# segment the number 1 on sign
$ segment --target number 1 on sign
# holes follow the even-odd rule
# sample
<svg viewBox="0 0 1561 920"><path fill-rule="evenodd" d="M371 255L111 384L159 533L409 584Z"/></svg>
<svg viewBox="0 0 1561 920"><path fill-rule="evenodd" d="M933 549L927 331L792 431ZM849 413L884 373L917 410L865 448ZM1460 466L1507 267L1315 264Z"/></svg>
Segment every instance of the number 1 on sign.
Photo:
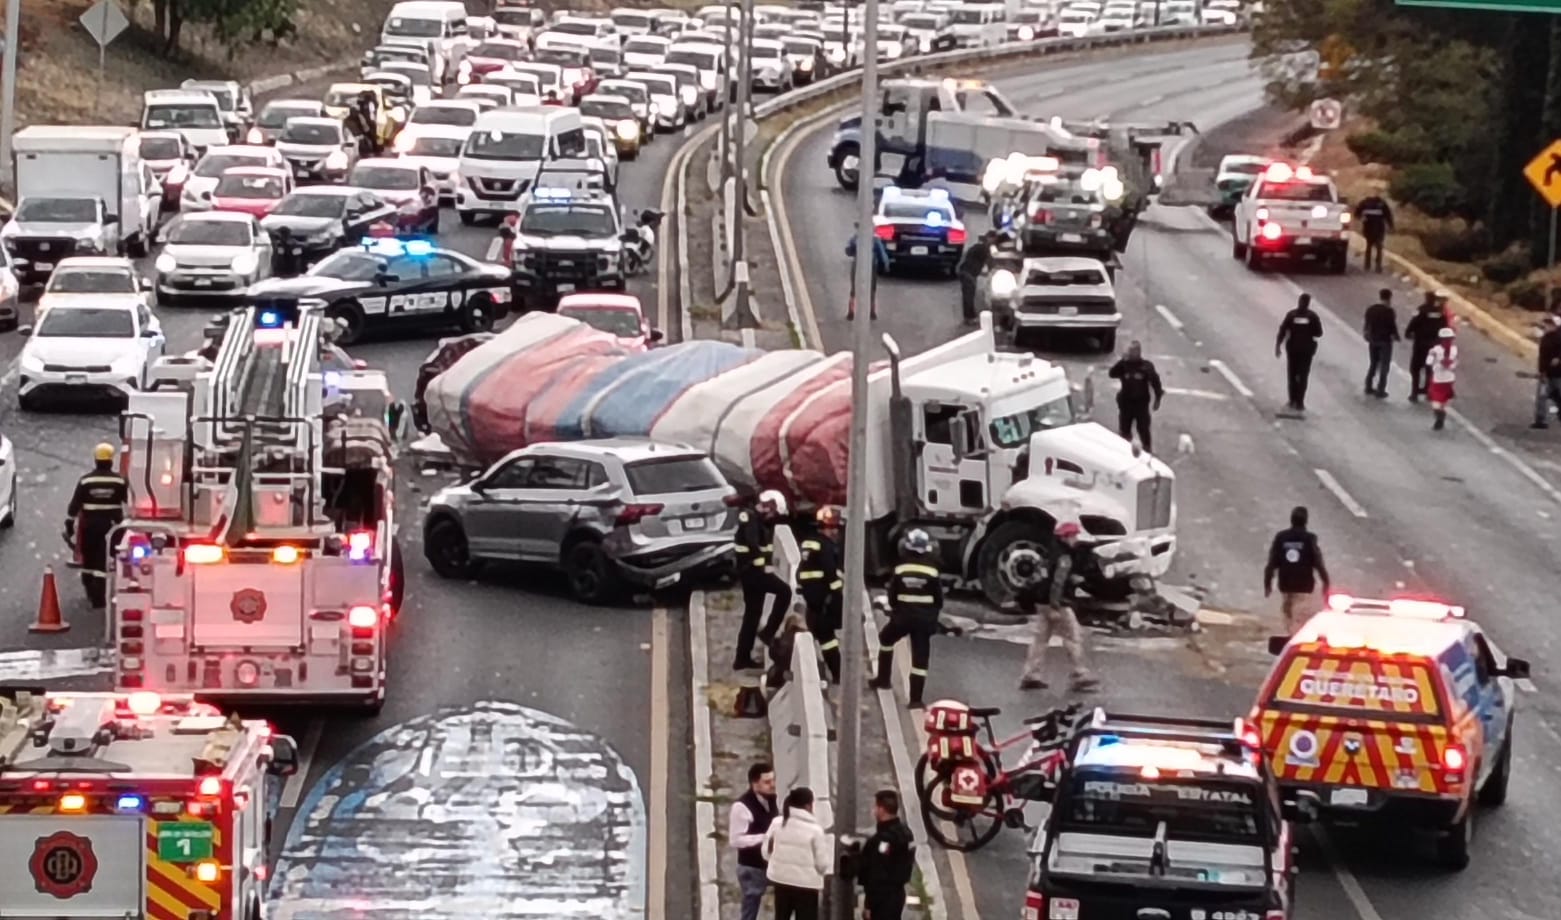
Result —
<svg viewBox="0 0 1561 920"><path fill-rule="evenodd" d="M186 857L191 857L193 854L193 846L190 838L185 837L176 839L174 842L176 846L180 851L180 855Z"/></svg>

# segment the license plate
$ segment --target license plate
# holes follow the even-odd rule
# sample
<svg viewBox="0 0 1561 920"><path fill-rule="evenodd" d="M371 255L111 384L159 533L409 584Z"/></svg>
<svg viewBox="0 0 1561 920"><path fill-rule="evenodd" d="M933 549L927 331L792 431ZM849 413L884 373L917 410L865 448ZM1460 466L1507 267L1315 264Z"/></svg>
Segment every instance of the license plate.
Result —
<svg viewBox="0 0 1561 920"><path fill-rule="evenodd" d="M35 262L33 268L39 271L51 271L55 267L54 263L42 262Z"/></svg>
<svg viewBox="0 0 1561 920"><path fill-rule="evenodd" d="M708 524L703 516L695 516L689 517L683 519L683 525L685 530L704 530Z"/></svg>
<svg viewBox="0 0 1561 920"><path fill-rule="evenodd" d="M70 384L85 384L87 380L87 376L84 374L68 374L66 377L66 382Z"/></svg>
<svg viewBox="0 0 1561 920"><path fill-rule="evenodd" d="M38 247L40 251L47 252L51 250L51 244L47 243L40 243Z"/></svg>
<svg viewBox="0 0 1561 920"><path fill-rule="evenodd" d="M1063 306L1059 308L1058 313L1061 316L1078 316L1079 308L1075 306Z"/></svg>
<svg viewBox="0 0 1561 920"><path fill-rule="evenodd" d="M1307 245L1312 243L1312 237L1298 237L1296 241L1297 245Z"/></svg>
<svg viewBox="0 0 1561 920"><path fill-rule="evenodd" d="M567 260L561 260L557 263L559 267L573 267L575 262Z"/></svg>
<svg viewBox="0 0 1561 920"><path fill-rule="evenodd" d="M203 287L208 288L212 286L213 282L211 279L197 279L193 281L195 287Z"/></svg>
<svg viewBox="0 0 1561 920"><path fill-rule="evenodd" d="M910 254L914 256L924 256L928 254L929 250L927 246L913 246L910 251Z"/></svg>
<svg viewBox="0 0 1561 920"><path fill-rule="evenodd" d="M1083 239L1082 235L1075 233L1064 233L1059 236L1059 241L1066 243L1082 243Z"/></svg>
<svg viewBox="0 0 1561 920"><path fill-rule="evenodd" d="M576 289L576 285L572 284L559 284L556 289L560 293L573 293Z"/></svg>
<svg viewBox="0 0 1561 920"><path fill-rule="evenodd" d="M1330 804L1337 806L1365 806L1369 800L1369 795L1366 790L1352 788L1334 789L1330 797Z"/></svg>

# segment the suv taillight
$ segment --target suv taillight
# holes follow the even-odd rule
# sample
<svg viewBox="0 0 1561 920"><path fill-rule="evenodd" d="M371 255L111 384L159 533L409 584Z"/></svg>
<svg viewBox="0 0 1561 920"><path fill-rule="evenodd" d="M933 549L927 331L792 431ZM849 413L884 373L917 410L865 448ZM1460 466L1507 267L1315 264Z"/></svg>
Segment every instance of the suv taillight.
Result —
<svg viewBox="0 0 1561 920"><path fill-rule="evenodd" d="M632 504L624 506L618 513L615 520L615 526L628 526L638 523L647 517L651 517L660 513L665 508L663 504L656 503L654 504Z"/></svg>
<svg viewBox="0 0 1561 920"><path fill-rule="evenodd" d="M1045 896L1037 891L1027 891L1021 915L1021 920L1044 920Z"/></svg>

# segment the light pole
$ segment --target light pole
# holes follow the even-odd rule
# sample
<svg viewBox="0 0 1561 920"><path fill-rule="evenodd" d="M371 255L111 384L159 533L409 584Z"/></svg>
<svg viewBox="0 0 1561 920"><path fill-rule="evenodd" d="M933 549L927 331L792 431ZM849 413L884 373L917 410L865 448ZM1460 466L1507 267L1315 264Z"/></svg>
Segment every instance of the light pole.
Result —
<svg viewBox="0 0 1561 920"><path fill-rule="evenodd" d="M862 110L858 165L857 218L853 286L858 298L869 298L867 305L858 303L853 323L852 414L845 537L846 583L841 693L837 732L835 835L838 853L843 850L844 840L859 828L858 775L861 701L864 679L866 597L867 469L866 457L869 353L872 347L873 285L876 268L873 217L878 114L878 77L877 40L878 0L865 0L862 6ZM854 892L850 880L837 877L834 904L837 918L848 920L853 914ZM849 55L849 15L847 11L847 51Z"/></svg>
<svg viewBox="0 0 1561 920"><path fill-rule="evenodd" d="M722 107L722 119L719 138L719 151L721 158L721 176L723 189L726 181L732 177L730 111L726 103L730 96L731 69L729 65L722 73L720 81L720 99ZM730 16L728 14L724 31L725 45L725 59L729 64L734 58L734 33ZM741 11L740 0L729 0L726 9L729 13L735 9Z"/></svg>
<svg viewBox="0 0 1561 920"><path fill-rule="evenodd" d="M20 40L19 22L21 9L21 0L7 0L6 23L3 59L3 73L0 77L3 82L3 99L0 103L0 170L4 171L1 177L12 176L12 138L15 128L16 74ZM4 184L5 178L0 178L0 186Z"/></svg>
<svg viewBox="0 0 1561 920"><path fill-rule="evenodd" d="M736 285L736 300L732 314L737 328L755 328L759 325L750 305L749 276L745 258L745 216L747 211L746 134L747 115L752 83L753 0L743 0L739 24L741 65L738 70L736 112L733 119L735 193L732 211L733 229L733 275Z"/></svg>

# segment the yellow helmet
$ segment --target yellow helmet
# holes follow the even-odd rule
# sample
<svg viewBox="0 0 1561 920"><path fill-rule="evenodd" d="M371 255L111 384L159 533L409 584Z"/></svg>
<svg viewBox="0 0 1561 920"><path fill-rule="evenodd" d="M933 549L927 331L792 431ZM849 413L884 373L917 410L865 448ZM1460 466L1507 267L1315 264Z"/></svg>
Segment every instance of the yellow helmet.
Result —
<svg viewBox="0 0 1561 920"><path fill-rule="evenodd" d="M111 461L114 457L116 452L114 447L107 443L99 443L94 449L93 454L95 461L102 462Z"/></svg>

